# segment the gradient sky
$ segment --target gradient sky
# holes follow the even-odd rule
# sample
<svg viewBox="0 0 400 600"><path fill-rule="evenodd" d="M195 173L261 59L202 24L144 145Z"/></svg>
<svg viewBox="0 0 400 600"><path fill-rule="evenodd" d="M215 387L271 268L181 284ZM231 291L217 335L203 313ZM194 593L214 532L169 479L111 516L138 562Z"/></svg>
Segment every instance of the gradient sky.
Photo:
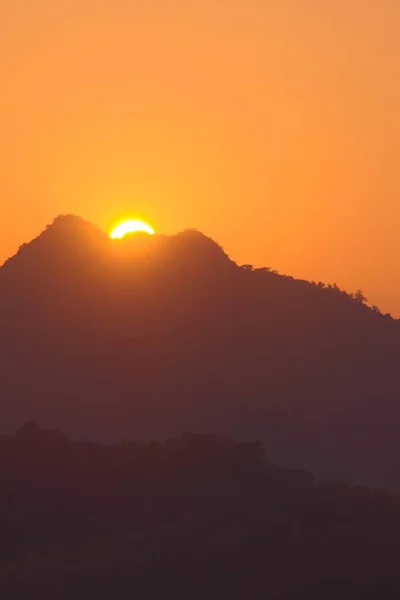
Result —
<svg viewBox="0 0 400 600"><path fill-rule="evenodd" d="M218 241L236 262L266 265L297 277L334 282L352 292L360 287L371 302L400 317L400 76L400 0L86 0L0 0L0 160L1 202L0 262L41 231L58 213L75 213L106 229L112 220L129 211L145 215L159 232L170 233L194 226Z"/></svg>

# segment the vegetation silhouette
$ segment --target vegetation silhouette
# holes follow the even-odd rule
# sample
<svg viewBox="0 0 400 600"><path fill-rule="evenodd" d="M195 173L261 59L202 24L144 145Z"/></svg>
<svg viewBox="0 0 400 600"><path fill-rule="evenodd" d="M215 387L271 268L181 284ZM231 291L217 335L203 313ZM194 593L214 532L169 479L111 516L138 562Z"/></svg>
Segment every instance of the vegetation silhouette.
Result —
<svg viewBox="0 0 400 600"><path fill-rule="evenodd" d="M111 446L86 441L72 442L60 432L43 430L35 423L28 423L14 434L0 436L0 583L2 595L9 600L42 599L154 598L305 599L397 598L400 591L400 541L397 529L400 525L400 499L395 495L336 482L316 482L311 474L302 470L279 467L267 460L261 444L237 442L218 435L186 433L163 442L145 442L127 441Z"/></svg>
<svg viewBox="0 0 400 600"><path fill-rule="evenodd" d="M192 229L173 236L130 236L118 242L77 216L61 216L0 268L0 402L3 433L12 432L21 422L37 420L45 427L61 429L74 438L115 443L125 438L165 438L186 430L197 432L214 431L243 440L262 439L273 461L311 470L316 475L395 490L400 488L400 379L398 369L400 322L368 306L361 291L351 295L335 285L293 279L273 270L234 263L216 242Z"/></svg>

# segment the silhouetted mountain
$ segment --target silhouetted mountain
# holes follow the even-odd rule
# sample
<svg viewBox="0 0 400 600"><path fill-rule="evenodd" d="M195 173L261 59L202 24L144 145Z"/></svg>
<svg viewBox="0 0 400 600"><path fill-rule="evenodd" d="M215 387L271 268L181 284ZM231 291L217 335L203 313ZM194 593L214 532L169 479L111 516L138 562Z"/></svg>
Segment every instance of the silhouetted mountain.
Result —
<svg viewBox="0 0 400 600"><path fill-rule="evenodd" d="M307 471L277 467L266 459L260 443L239 443L221 436L186 434L165 441L141 443L128 441L111 447L91 442L72 442L60 432L43 430L35 423L28 423L14 435L0 436L0 590L6 600L70 600L147 598L257 600L314 600L397 599L400 592L400 542L397 529L400 524L400 498L375 490L326 481L317 483Z"/></svg>
<svg viewBox="0 0 400 600"><path fill-rule="evenodd" d="M109 441L131 437L168 436L183 430L214 431L246 439L264 439L270 457L282 463L309 468L317 474L394 488L400 487L400 429L399 322L366 305L361 293L351 296L334 285L326 286L282 276L271 270L236 265L213 240L194 230L171 236L129 236L117 242L92 225L74 216L58 217L39 237L24 246L0 270L0 395L4 431L10 431L23 421L36 420L46 426L59 428L74 436Z"/></svg>

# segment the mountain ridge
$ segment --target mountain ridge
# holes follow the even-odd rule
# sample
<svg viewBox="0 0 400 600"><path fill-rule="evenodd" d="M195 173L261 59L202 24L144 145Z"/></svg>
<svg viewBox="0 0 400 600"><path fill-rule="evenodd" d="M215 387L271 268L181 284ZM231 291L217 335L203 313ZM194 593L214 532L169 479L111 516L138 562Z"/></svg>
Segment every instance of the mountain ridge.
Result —
<svg viewBox="0 0 400 600"><path fill-rule="evenodd" d="M21 245L16 253L4 261L0 268L2 274L17 262L26 257L28 252L32 254L35 247L43 246L49 243L49 247L45 249L48 256L60 260L57 250L66 249L69 253L77 248L91 250L91 260L98 250L102 253L108 252L113 256L118 255L117 248L126 253L129 259L134 259L135 255L127 252L130 244L135 251L140 245L165 252L169 243L169 250L175 259L179 256L179 252L185 244L185 251L191 251L190 259L196 258L196 253L204 259L214 260L213 268L215 268L215 258L225 259L226 264L237 266L246 271L273 275L284 280L309 285L319 290L324 290L356 301L360 304L364 304L366 300L360 291L353 293L341 289L335 284L316 282L294 277L280 273L268 267L255 268L251 265L240 265L232 260L217 242L196 229L186 229L181 232L172 235L158 234L151 236L144 234L128 234L123 240L111 240L108 235L97 226L82 218L72 214L58 215L41 233L30 241ZM369 307L375 313L382 313L377 306ZM383 316L400 322L387 313Z"/></svg>

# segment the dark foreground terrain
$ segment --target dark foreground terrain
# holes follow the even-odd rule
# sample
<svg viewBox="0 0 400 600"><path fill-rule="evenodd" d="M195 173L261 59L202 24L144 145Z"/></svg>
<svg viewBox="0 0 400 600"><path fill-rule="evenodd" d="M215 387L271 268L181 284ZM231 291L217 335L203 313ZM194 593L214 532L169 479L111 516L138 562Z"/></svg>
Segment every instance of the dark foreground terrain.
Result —
<svg viewBox="0 0 400 600"><path fill-rule="evenodd" d="M379 491L332 482L316 482L309 472L279 467L267 461L259 443L239 443L218 436L187 434L163 442L136 443L132 441L110 446L86 442L72 442L59 432L42 430L32 422L13 435L0 437L0 583L1 597L10 600L76 600L170 598L216 600L289 599L314 600L396 599L400 597L400 498Z"/></svg>

